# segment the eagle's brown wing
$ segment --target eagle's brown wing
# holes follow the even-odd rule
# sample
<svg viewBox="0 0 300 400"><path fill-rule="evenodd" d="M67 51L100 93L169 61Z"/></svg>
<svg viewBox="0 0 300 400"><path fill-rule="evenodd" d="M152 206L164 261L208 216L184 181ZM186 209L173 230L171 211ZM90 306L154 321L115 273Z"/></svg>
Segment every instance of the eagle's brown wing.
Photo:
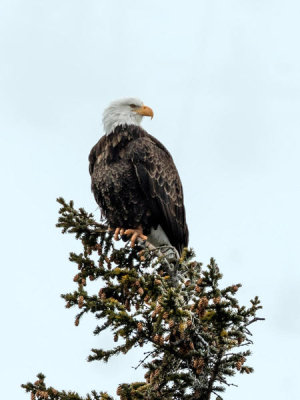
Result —
<svg viewBox="0 0 300 400"><path fill-rule="evenodd" d="M183 193L181 181L171 155L159 141L150 135L147 135L131 142L127 148L128 152L127 156L131 159L142 191L147 199L151 213L156 223L160 224L167 236L173 246L181 253L182 249L188 245L188 230L186 222L185 211L183 200Z"/></svg>
<svg viewBox="0 0 300 400"><path fill-rule="evenodd" d="M90 152L89 157L89 172L91 176L92 176L95 164L98 156L100 155L104 148L106 143L106 136L103 136L93 147Z"/></svg>

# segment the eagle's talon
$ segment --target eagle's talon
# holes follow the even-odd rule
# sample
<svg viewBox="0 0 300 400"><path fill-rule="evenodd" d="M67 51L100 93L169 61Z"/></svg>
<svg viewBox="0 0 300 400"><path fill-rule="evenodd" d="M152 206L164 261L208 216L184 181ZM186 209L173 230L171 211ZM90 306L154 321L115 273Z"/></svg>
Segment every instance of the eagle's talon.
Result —
<svg viewBox="0 0 300 400"><path fill-rule="evenodd" d="M130 247L133 248L137 239L139 238L140 239L143 241L145 241L147 240L147 236L144 235L142 229L142 228L138 227L140 228L133 229L129 229L125 230L124 234L127 236L131 236L130 241Z"/></svg>
<svg viewBox="0 0 300 400"><path fill-rule="evenodd" d="M119 236L121 228L117 227L119 228L116 228L114 234L114 238L116 241L120 240Z"/></svg>
<svg viewBox="0 0 300 400"><path fill-rule="evenodd" d="M138 236L138 234L136 231L131 237L130 241L131 245L130 243L131 248L133 248L135 244L135 242Z"/></svg>
<svg viewBox="0 0 300 400"><path fill-rule="evenodd" d="M130 247L133 248L135 244L137 239L139 238L143 241L147 241L147 236L144 235L141 227L139 227L135 229L126 229L118 227L114 230L114 240L119 241L121 237L124 241L128 241L128 235L130 238Z"/></svg>

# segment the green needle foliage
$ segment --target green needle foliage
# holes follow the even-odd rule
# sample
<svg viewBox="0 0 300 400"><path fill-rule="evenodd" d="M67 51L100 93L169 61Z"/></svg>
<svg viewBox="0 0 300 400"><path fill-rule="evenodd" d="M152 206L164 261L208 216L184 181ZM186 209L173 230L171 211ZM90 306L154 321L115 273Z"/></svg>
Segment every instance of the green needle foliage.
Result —
<svg viewBox="0 0 300 400"><path fill-rule="evenodd" d="M152 349L140 363L146 370L144 382L120 384L117 390L118 397L122 400L140 399L153 400L195 399L208 400L213 398L222 399L220 393L224 392L226 386L231 384L228 379L237 372L249 374L254 370L245 363L250 353L248 348L251 343L249 325L262 318L256 317L257 310L261 308L259 299L255 296L249 307L240 306L235 296L241 284L236 284L223 288L218 287L222 276L214 259L204 268L201 263L194 261L194 255L191 250L185 249L181 258L172 264L157 250L151 250L138 243L133 249L126 245L120 248L113 239L113 234L107 230L106 226L98 223L83 209L75 210L73 202L67 203L59 197L60 208L58 226L65 233L74 233L82 243L83 252L79 254L70 253L70 261L76 264L78 271L74 277L78 287L74 292L62 295L67 308L78 307L79 311L75 320L76 327L85 313L93 313L100 324L93 331L97 335L108 328L112 334L116 345L109 350L99 349L92 349L87 361L99 360L107 362L111 357L151 343ZM31 392L31 399L76 400L95 400L114 399L107 394L93 392L85 397L81 397L76 393L58 391L45 385L43 375L39 373L37 382L22 385L27 392ZM91 295L87 290L88 281L99 281L99 292Z"/></svg>

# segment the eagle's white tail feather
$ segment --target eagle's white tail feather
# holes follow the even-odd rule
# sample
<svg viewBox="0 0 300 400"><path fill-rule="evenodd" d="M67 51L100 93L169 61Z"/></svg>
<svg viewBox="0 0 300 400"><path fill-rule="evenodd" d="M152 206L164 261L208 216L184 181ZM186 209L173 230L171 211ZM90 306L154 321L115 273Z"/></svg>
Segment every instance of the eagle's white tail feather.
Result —
<svg viewBox="0 0 300 400"><path fill-rule="evenodd" d="M179 255L177 251L171 244L166 234L160 225L158 225L157 229L152 229L149 235L148 234L148 238L147 242L155 248L160 248L160 253L167 258L168 261L174 261L174 259L178 259Z"/></svg>

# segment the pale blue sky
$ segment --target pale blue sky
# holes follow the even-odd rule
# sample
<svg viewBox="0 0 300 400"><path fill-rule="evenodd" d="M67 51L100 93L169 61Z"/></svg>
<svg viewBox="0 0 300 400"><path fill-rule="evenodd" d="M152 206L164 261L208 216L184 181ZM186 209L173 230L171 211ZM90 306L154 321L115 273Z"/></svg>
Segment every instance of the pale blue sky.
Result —
<svg viewBox="0 0 300 400"><path fill-rule="evenodd" d="M73 312L65 309L59 294L73 290L74 267L68 262L68 252L79 248L72 238L62 236L54 226L57 218L56 197L61 196L97 213L91 192L87 161L89 150L102 134L101 119L102 110L110 101L120 97L137 96L154 109L155 118L144 122L143 127L165 144L172 153L183 182L188 222L191 235L190 245L196 250L198 260L207 263L211 255L216 258L224 275L224 284L243 282L239 297L242 304L258 294L262 299L266 321L253 326L254 340L253 355L248 362L256 369L252 376L237 376L231 380L240 387L227 389L224 399L237 400L297 398L298 394L299 284L299 221L300 188L299 180L300 76L299 27L300 5L299 1L253 0L161 1L113 0L0 0L0 101L1 197L2 297L1 362L2 399L29 399L18 386L42 370L47 376L47 383L61 389L78 390L82 395L92 389L105 390L114 395L118 383L141 379L145 371L130 368L138 363L140 353L115 359L108 365L85 362L91 348L109 343L109 334L93 338L92 331L96 323L91 316L76 329L73 324Z"/></svg>

